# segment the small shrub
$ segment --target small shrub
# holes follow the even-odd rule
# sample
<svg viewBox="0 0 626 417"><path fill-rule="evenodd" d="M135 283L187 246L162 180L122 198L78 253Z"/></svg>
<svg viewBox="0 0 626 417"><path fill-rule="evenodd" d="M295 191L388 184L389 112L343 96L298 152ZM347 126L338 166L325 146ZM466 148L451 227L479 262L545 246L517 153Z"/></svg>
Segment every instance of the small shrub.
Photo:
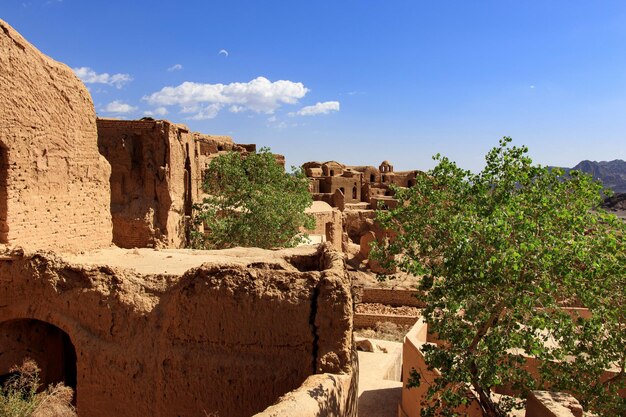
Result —
<svg viewBox="0 0 626 417"><path fill-rule="evenodd" d="M71 403L74 394L72 389L60 383L51 385L42 390L39 376L40 370L35 362L30 359L25 359L23 363L10 369L14 375L9 378L0 389L0 416L7 417L76 417L76 412Z"/></svg>

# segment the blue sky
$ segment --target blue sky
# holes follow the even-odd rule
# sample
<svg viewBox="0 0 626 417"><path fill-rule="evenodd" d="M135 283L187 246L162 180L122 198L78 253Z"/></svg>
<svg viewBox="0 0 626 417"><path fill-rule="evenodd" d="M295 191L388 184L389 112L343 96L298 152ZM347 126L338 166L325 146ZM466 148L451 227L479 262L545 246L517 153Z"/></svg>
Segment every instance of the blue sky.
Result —
<svg viewBox="0 0 626 417"><path fill-rule="evenodd" d="M288 165L313 160L336 160L349 164L378 164L386 158L399 170L432 168L431 156L438 152L473 170L482 168L484 154L504 135L512 136L515 144L526 144L537 163L572 167L582 159L601 160L626 159L626 1L539 0L325 1L170 1L1 0L0 16L43 52L75 69L89 88L100 117L139 118L147 114L189 125L191 129L210 134L230 134L238 143L256 143L286 155Z"/></svg>

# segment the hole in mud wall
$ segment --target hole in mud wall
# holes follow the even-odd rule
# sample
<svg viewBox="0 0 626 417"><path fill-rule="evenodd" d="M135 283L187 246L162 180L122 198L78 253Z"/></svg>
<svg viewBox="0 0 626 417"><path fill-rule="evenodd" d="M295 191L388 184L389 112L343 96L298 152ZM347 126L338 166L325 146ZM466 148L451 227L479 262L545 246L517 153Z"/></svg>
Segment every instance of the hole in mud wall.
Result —
<svg viewBox="0 0 626 417"><path fill-rule="evenodd" d="M301 272L305 272L316 271L320 269L320 258L318 253L314 255L292 255L286 259L290 264L296 268Z"/></svg>
<svg viewBox="0 0 626 417"><path fill-rule="evenodd" d="M357 199L357 190L356 186L354 186L352 192L352 197L353 199Z"/></svg>
<svg viewBox="0 0 626 417"><path fill-rule="evenodd" d="M334 176L334 170L330 170L330 176Z"/></svg>
<svg viewBox="0 0 626 417"><path fill-rule="evenodd" d="M43 387L51 384L62 382L73 389L76 397L77 376L76 357L76 352L68 334L54 325L42 321L31 319L19 319L0 323L0 382L11 376L10 370L13 366L22 364L25 358L29 358L35 361L40 369L40 381Z"/></svg>
<svg viewBox="0 0 626 417"><path fill-rule="evenodd" d="M374 176L376 175L372 174L370 176L370 182L373 182L371 183L375 182L376 177Z"/></svg>
<svg viewBox="0 0 626 417"><path fill-rule="evenodd" d="M0 243L8 243L8 234L9 230L8 223L8 182L9 160L8 149L0 142Z"/></svg>

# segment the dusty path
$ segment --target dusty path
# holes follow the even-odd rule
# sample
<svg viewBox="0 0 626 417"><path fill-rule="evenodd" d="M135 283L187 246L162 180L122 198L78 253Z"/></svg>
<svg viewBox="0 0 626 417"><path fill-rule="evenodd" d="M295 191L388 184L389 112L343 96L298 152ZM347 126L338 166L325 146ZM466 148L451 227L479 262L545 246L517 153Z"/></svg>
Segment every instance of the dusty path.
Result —
<svg viewBox="0 0 626 417"><path fill-rule="evenodd" d="M375 346L379 346L387 350L387 354L377 349L375 353L358 351L359 361L359 390L358 417L396 417L399 403L401 398L401 390L402 384L400 380L385 379L387 378L400 379L402 343L392 342L373 339L369 339Z"/></svg>

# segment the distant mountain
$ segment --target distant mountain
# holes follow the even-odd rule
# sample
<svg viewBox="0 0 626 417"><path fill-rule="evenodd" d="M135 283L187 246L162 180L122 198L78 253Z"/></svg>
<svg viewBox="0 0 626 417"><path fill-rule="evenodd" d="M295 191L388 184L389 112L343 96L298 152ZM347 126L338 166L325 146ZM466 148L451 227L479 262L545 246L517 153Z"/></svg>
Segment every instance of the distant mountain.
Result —
<svg viewBox="0 0 626 417"><path fill-rule="evenodd" d="M595 161L584 160L572 168L566 168L565 171L578 170L592 175L596 179L601 180L605 187L611 189L617 193L626 193L626 161L619 160L595 162Z"/></svg>

